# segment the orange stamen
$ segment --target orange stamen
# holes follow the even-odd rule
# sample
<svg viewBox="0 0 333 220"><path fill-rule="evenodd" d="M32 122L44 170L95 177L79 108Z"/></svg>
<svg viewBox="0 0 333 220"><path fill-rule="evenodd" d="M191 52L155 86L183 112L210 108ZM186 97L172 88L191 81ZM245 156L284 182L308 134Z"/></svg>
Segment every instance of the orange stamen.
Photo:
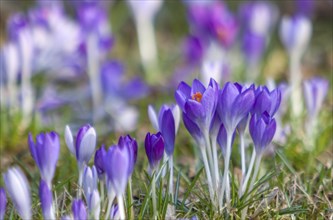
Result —
<svg viewBox="0 0 333 220"><path fill-rule="evenodd" d="M196 92L196 93L192 95L192 99L198 101L196 102L201 102L202 96L203 95L199 92Z"/></svg>

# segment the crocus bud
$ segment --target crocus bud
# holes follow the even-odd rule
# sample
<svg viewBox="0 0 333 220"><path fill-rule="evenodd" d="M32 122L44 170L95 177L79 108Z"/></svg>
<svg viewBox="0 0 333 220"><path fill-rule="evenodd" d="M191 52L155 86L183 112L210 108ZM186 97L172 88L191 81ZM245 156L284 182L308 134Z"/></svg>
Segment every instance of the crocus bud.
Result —
<svg viewBox="0 0 333 220"><path fill-rule="evenodd" d="M82 182L85 195L87 200L89 200L88 199L93 191L96 189L97 189L97 183L98 177L97 172L95 166L91 166L93 167L91 168L88 166L86 166L84 170L83 177L83 182Z"/></svg>
<svg viewBox="0 0 333 220"><path fill-rule="evenodd" d="M128 170L129 177L132 173L137 160L137 156L138 146L136 140L129 135L125 135L127 136L122 136L119 138L118 145L119 146L122 148L125 147L129 150L129 155L130 163L129 172Z"/></svg>
<svg viewBox="0 0 333 220"><path fill-rule="evenodd" d="M101 181L104 180L104 175L105 171L103 162L103 158L106 154L106 151L104 145L98 149L95 153L94 162L94 164L96 168L99 178Z"/></svg>
<svg viewBox="0 0 333 220"><path fill-rule="evenodd" d="M74 220L78 220L87 219L88 216L87 215L86 208L83 201L79 199L75 199L72 204L72 211L74 219Z"/></svg>
<svg viewBox="0 0 333 220"><path fill-rule="evenodd" d="M306 17L302 16L298 15L300 16L295 16L291 18L289 17L283 17L280 30L280 34L281 40L284 45L290 54L298 54L298 56L302 55L304 52L310 40L312 29L311 21Z"/></svg>
<svg viewBox="0 0 333 220"><path fill-rule="evenodd" d="M60 150L60 146L59 137L57 133L53 131L49 133L41 133L36 136L36 143L34 143L33 137L30 133L29 136L28 141L31 154L37 165L40 171L41 177L47 184L50 189L51 185L59 155Z"/></svg>
<svg viewBox="0 0 333 220"><path fill-rule="evenodd" d="M0 188L0 220L3 220L4 218L5 213L6 209L6 205L7 201L6 194L5 190L2 188Z"/></svg>
<svg viewBox="0 0 333 220"><path fill-rule="evenodd" d="M276 121L266 112L264 112L264 113L260 115L256 114L253 114L250 121L249 128L250 134L254 143L255 148L256 152L257 155L261 154L266 148L269 145L273 138L276 130Z"/></svg>
<svg viewBox="0 0 333 220"><path fill-rule="evenodd" d="M218 104L217 111L225 128L229 135L233 134L236 128L239 123L251 110L255 100L255 95L252 87L248 88L243 91L235 84L228 82L220 92L219 96L219 100Z"/></svg>
<svg viewBox="0 0 333 220"><path fill-rule="evenodd" d="M159 132L156 134L151 134L148 132L145 139L145 146L146 154L148 158L151 170L154 170L162 158L163 157L164 147L164 140L162 136L161 132Z"/></svg>
<svg viewBox="0 0 333 220"><path fill-rule="evenodd" d="M75 145L74 146L73 137L70 129L67 125L65 131L65 139L67 146L71 152L75 155L79 164L79 167L83 167L83 165L88 163L91 157L94 152L96 144L96 134L95 129L88 124L81 127L77 134L76 139Z"/></svg>
<svg viewBox="0 0 333 220"><path fill-rule="evenodd" d="M93 219L99 219L100 217L100 201L101 201L99 193L97 189L95 189L90 195L89 199L88 200L88 207L89 211L93 217Z"/></svg>
<svg viewBox="0 0 333 220"><path fill-rule="evenodd" d="M55 216L53 205L53 198L52 193L46 182L43 180L40 181L39 191L39 195L41 203L42 210L44 219L56 219Z"/></svg>
<svg viewBox="0 0 333 220"><path fill-rule="evenodd" d="M115 145L110 147L105 156L103 160L104 162L104 166L107 177L107 185L111 184L111 186L117 195L122 195L125 191L126 185L128 181L129 174L129 170L132 162L130 160L130 153L127 147Z"/></svg>
<svg viewBox="0 0 333 220"><path fill-rule="evenodd" d="M322 78L316 77L311 79L304 81L304 93L305 101L308 112L310 118L316 118L322 105L326 95L328 91L329 84L327 80Z"/></svg>
<svg viewBox="0 0 333 220"><path fill-rule="evenodd" d="M223 124L222 123L217 137L217 141L221 148L223 155L224 156L226 155L227 143L227 133L225 128ZM234 136L235 138L235 132L234 132L232 137L232 141L231 146L233 146Z"/></svg>
<svg viewBox="0 0 333 220"><path fill-rule="evenodd" d="M30 187L26 178L22 171L19 168L15 167L11 167L13 168L9 168L7 172L3 175L6 188L7 191L18 213L22 219L31 219L31 206Z"/></svg>
<svg viewBox="0 0 333 220"><path fill-rule="evenodd" d="M270 92L266 86L263 86L265 87L259 86L255 92L256 93L256 97L255 102L253 106L253 113L260 115L266 111L271 117L273 117L277 111L280 105L281 101L281 93L279 89L274 89Z"/></svg>

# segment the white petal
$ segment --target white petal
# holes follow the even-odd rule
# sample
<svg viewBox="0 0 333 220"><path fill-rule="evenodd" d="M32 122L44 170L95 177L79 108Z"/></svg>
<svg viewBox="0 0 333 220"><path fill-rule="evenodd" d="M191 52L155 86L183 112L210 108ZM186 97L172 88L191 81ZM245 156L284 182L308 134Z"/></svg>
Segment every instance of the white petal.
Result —
<svg viewBox="0 0 333 220"><path fill-rule="evenodd" d="M100 217L100 199L101 201L100 196L98 190L94 190L90 197L88 207L89 205L89 210L92 215L94 218L95 219L99 219Z"/></svg>
<svg viewBox="0 0 333 220"><path fill-rule="evenodd" d="M172 113L174 118L175 124L175 130L176 134L177 134L180 122L181 114L181 112L179 106L176 104L172 109Z"/></svg>
<svg viewBox="0 0 333 220"><path fill-rule="evenodd" d="M66 125L65 130L65 141L68 148L73 155L77 154L75 153L76 151L74 147L73 138L72 133L68 125Z"/></svg>
<svg viewBox="0 0 333 220"><path fill-rule="evenodd" d="M96 133L94 128L92 126L85 134L81 142L80 146L79 153L78 157L80 162L83 162L88 163L88 162L90 159L95 150L96 142Z"/></svg>
<svg viewBox="0 0 333 220"><path fill-rule="evenodd" d="M157 132L159 129L158 120L156 112L154 108L150 105L148 107L148 113L149 119L151 123L155 130L156 128Z"/></svg>

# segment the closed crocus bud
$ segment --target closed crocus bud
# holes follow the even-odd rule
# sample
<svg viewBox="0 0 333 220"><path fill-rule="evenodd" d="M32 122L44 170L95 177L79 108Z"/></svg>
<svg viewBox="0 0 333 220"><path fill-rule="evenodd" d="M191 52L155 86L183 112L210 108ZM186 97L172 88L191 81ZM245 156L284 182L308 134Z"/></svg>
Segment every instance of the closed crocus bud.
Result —
<svg viewBox="0 0 333 220"><path fill-rule="evenodd" d="M127 136L122 136L119 138L118 145L119 146L122 148L125 147L129 150L130 160L130 165L128 173L129 173L129 177L132 173L137 160L137 156L138 146L136 140L129 135L125 135Z"/></svg>
<svg viewBox="0 0 333 220"><path fill-rule="evenodd" d="M303 54L310 40L312 29L311 21L306 17L301 15L297 15L291 18L289 17L283 17L280 30L280 34L281 40L286 48L290 54L297 54L298 56Z"/></svg>
<svg viewBox="0 0 333 220"><path fill-rule="evenodd" d="M6 209L6 205L7 201L6 194L5 190L2 188L0 188L0 220L3 220L4 218L5 213Z"/></svg>
<svg viewBox="0 0 333 220"><path fill-rule="evenodd" d="M67 125L65 131L65 139L67 146L71 152L75 155L79 164L79 167L83 168L83 165L88 163L95 150L96 142L96 134L95 129L88 124L81 127L77 134L76 139L75 145L74 146L73 137L70 129Z"/></svg>
<svg viewBox="0 0 333 220"><path fill-rule="evenodd" d="M270 92L266 86L259 86L255 92L256 94L256 99L253 108L253 113L260 115L266 111L271 117L273 117L277 111L280 105L281 101L281 93L279 89L274 89Z"/></svg>
<svg viewBox="0 0 333 220"><path fill-rule="evenodd" d="M178 105L183 112L187 117L189 119L194 123L200 128L201 132L209 132L210 125L215 112L217 106L218 94L218 85L214 79L211 79L209 84L207 88L198 80L196 78L193 82L192 87L183 82L180 83L176 91L175 95L176 101Z"/></svg>
<svg viewBox="0 0 333 220"><path fill-rule="evenodd" d="M50 189L45 181L41 180L40 182L39 191L39 195L41 203L42 211L44 219L56 219L55 216L53 205L53 200L52 193Z"/></svg>
<svg viewBox="0 0 333 220"><path fill-rule="evenodd" d="M72 210L73 216L74 218L72 219L77 220L81 220L88 219L88 217L87 213L86 208L83 201L79 199L75 199L72 204Z"/></svg>
<svg viewBox="0 0 333 220"><path fill-rule="evenodd" d="M217 141L221 148L223 155L224 156L226 155L227 143L227 133L225 128L223 124L222 124L219 131L217 138ZM233 145L234 137L235 137L235 133L233 133L231 146Z"/></svg>
<svg viewBox="0 0 333 220"><path fill-rule="evenodd" d="M249 128L250 134L254 143L255 148L256 152L257 155L261 155L262 153L270 143L272 140L274 136L276 129L276 121L266 112L264 112L264 113L260 115L256 114L253 114L250 121Z"/></svg>
<svg viewBox="0 0 333 220"><path fill-rule="evenodd" d="M100 219L100 201L101 201L99 193L97 189L95 189L90 195L90 196L88 200L88 208L90 213L93 217L93 219Z"/></svg>
<svg viewBox="0 0 333 220"><path fill-rule="evenodd" d="M329 84L327 80L323 78L318 77L314 77L314 78L304 81L304 82L303 86L304 90L305 101L308 112L310 118L316 118L318 114L328 91Z"/></svg>
<svg viewBox="0 0 333 220"><path fill-rule="evenodd" d="M7 172L3 175L6 188L7 191L18 213L22 219L31 219L31 206L30 187L26 178L22 171L19 168L15 167L11 167L13 168L9 168Z"/></svg>
<svg viewBox="0 0 333 220"><path fill-rule="evenodd" d="M125 191L126 185L128 181L129 174L129 170L132 162L130 160L130 153L128 148L123 146L114 145L109 148L103 160L104 162L104 166L107 178L107 185L111 186L117 195L122 195Z"/></svg>
<svg viewBox="0 0 333 220"><path fill-rule="evenodd" d="M53 185L51 185L59 155L60 150L60 146L59 137L57 133L53 131L49 133L41 133L36 136L36 142L35 144L31 134L29 134L28 141L31 154L37 165L40 171L41 177L48 185L49 189Z"/></svg>
<svg viewBox="0 0 333 220"><path fill-rule="evenodd" d="M93 167L91 168L88 166L86 166L84 170L83 177L83 182L82 182L85 195L87 200L88 200L92 192L96 189L97 189L97 185L98 175L95 166L91 166Z"/></svg>
<svg viewBox="0 0 333 220"><path fill-rule="evenodd" d="M94 163L95 166L100 180L103 182L105 174L104 176L105 171L104 166L103 159L106 154L106 151L104 145L101 147L95 152Z"/></svg>
<svg viewBox="0 0 333 220"><path fill-rule="evenodd" d="M148 158L151 170L154 170L159 163L163 156L164 148L164 140L162 135L160 131L156 134L151 134L148 132L145 139L145 148L146 154Z"/></svg>
<svg viewBox="0 0 333 220"><path fill-rule="evenodd" d="M253 106L255 99L255 95L252 87L248 88L243 91L235 84L228 82L220 92L219 97L219 101L217 109L222 122L228 134L231 135L235 131L236 127L243 118L249 113Z"/></svg>

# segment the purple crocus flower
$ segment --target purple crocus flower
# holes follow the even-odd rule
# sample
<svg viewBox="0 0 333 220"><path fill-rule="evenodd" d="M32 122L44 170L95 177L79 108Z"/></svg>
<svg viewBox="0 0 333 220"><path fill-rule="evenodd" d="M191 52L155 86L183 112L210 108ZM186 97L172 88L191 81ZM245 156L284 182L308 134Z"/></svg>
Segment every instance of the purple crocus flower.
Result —
<svg viewBox="0 0 333 220"><path fill-rule="evenodd" d="M79 165L79 169L83 169L83 165L88 163L90 159L94 152L96 144L96 133L94 128L88 124L83 126L82 126L77 133L75 145L74 146L73 137L71 131L69 127L70 126L66 126L65 133L65 139L67 146L71 152L71 153L75 155Z"/></svg>
<svg viewBox="0 0 333 220"><path fill-rule="evenodd" d="M122 195L125 191L126 185L128 181L129 173L130 168L132 163L129 149L126 146L122 145L114 145L109 148L103 160L104 162L104 167L107 178L107 181L108 189L112 188L112 190L114 190L117 195Z"/></svg>
<svg viewBox="0 0 333 220"><path fill-rule="evenodd" d="M315 77L308 80L304 81L303 87L304 89L304 93L305 101L308 112L310 118L316 118L318 114L328 91L329 84L327 80L323 78L317 77Z"/></svg>
<svg viewBox="0 0 333 220"><path fill-rule="evenodd" d="M83 180L82 182L85 195L87 200L91 197L90 196L97 187L98 176L97 173L95 166L92 166L92 168L88 167L90 166L86 166L83 173Z"/></svg>
<svg viewBox="0 0 333 220"><path fill-rule="evenodd" d="M31 204L30 187L28 182L25 176L22 171L18 168L17 167L13 167L8 169L6 173L3 174L4 181L5 183L6 189L18 213L22 219L31 219L32 214L31 211Z"/></svg>
<svg viewBox="0 0 333 220"><path fill-rule="evenodd" d="M270 92L266 86L259 86L256 90L255 92L256 96L255 102L253 106L252 112L256 114L260 115L266 111L271 117L273 117L277 111L280 105L281 101L281 93L279 89L274 89Z"/></svg>
<svg viewBox="0 0 333 220"><path fill-rule="evenodd" d="M59 135L53 131L49 133L41 133L36 136L36 143L34 143L33 137L31 133L29 135L28 141L31 154L37 165L39 169L41 174L41 178L46 182L49 188L51 188L51 185L59 155L60 149Z"/></svg>
<svg viewBox="0 0 333 220"><path fill-rule="evenodd" d="M243 118L249 113L253 106L255 99L255 94L252 87L247 88L244 91L237 85L229 82L225 84L222 90L220 90L219 97L219 101L217 111L226 130L229 136L235 131L236 127Z"/></svg>
<svg viewBox="0 0 333 220"><path fill-rule="evenodd" d="M257 155L261 155L261 154L266 148L269 145L273 138L276 130L276 121L266 112L260 115L258 114L253 114L251 118L249 126L250 134L254 143L255 148L256 152Z"/></svg>
<svg viewBox="0 0 333 220"><path fill-rule="evenodd" d="M164 140L162 135L161 132L159 132L155 134L151 134L148 132L145 139L145 148L146 154L148 158L150 166L150 168L152 171L156 168L163 156L164 148Z"/></svg>
<svg viewBox="0 0 333 220"><path fill-rule="evenodd" d="M193 64L194 65L201 62L203 58L204 54L204 41L200 38L196 36L192 35L190 35L185 39L183 49L186 60L189 64Z"/></svg>
<svg viewBox="0 0 333 220"><path fill-rule="evenodd" d="M243 36L243 44L242 48L245 55L248 63L257 63L261 58L264 52L266 45L266 36L260 36L250 32L245 32Z"/></svg>
<svg viewBox="0 0 333 220"><path fill-rule="evenodd" d="M118 141L118 146L120 146L122 148L127 148L129 152L130 158L129 156L130 162L130 164L128 173L129 177L132 173L134 169L135 163L136 165L138 149L137 141L129 135L125 135L127 136L121 136Z"/></svg>
<svg viewBox="0 0 333 220"><path fill-rule="evenodd" d="M196 78L193 82L192 87L183 82L180 83L176 91L175 96L177 103L187 117L185 118L190 120L200 128L201 132L208 132L217 106L218 94L218 85L214 79L211 79L209 84L207 88L198 80ZM187 122L188 125L192 123Z"/></svg>
<svg viewBox="0 0 333 220"><path fill-rule="evenodd" d="M53 198L52 193L46 182L43 180L40 181L39 190L39 195L41 203L42 211L44 219L55 219L55 215L53 207Z"/></svg>
<svg viewBox="0 0 333 220"><path fill-rule="evenodd" d="M217 141L221 148L222 152L224 156L226 155L227 143L227 133L225 128L223 124L221 124L217 138ZM235 134L235 132L234 132L232 137L232 141L231 146L233 145Z"/></svg>
<svg viewBox="0 0 333 220"><path fill-rule="evenodd" d="M104 180L104 175L105 171L104 166L103 159L106 154L106 151L104 146L103 144L95 153L94 160L94 164L95 166L100 180Z"/></svg>
<svg viewBox="0 0 333 220"><path fill-rule="evenodd" d="M6 209L7 200L6 196L6 192L5 192L4 188L0 187L0 219L3 220L4 218L5 213Z"/></svg>
<svg viewBox="0 0 333 220"><path fill-rule="evenodd" d="M87 219L88 217L87 213L86 208L83 201L80 199L75 199L72 204L72 211L74 219L75 220L80 220Z"/></svg>

